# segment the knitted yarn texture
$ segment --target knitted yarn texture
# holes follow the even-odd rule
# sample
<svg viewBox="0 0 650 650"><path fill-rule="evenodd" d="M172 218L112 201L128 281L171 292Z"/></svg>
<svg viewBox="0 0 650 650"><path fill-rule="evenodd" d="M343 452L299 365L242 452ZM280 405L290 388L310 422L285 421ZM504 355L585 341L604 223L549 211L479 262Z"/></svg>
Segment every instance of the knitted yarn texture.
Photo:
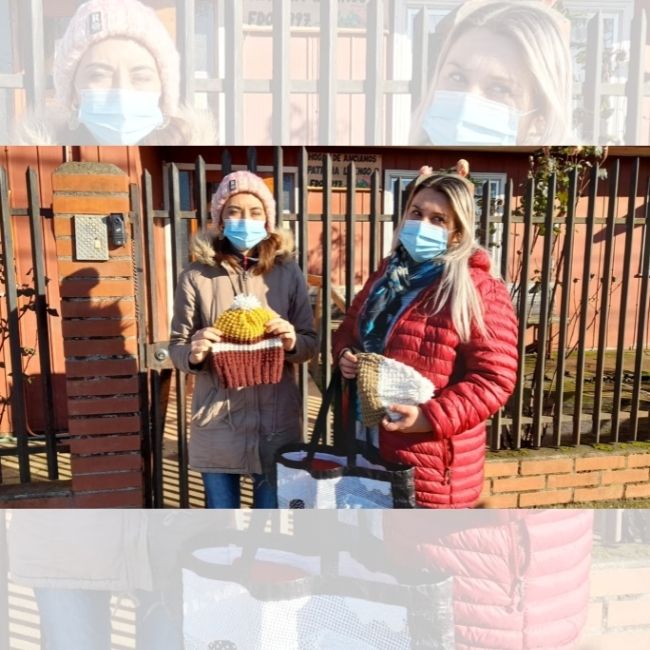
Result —
<svg viewBox="0 0 650 650"><path fill-rule="evenodd" d="M375 353L357 353L358 363L357 382L361 420L365 426L376 426L388 413L388 407L392 404L419 405L432 398L435 390L433 383L408 365Z"/></svg>
<svg viewBox="0 0 650 650"><path fill-rule="evenodd" d="M211 365L220 382L227 388L234 388L280 383L284 359L284 351L281 340L277 337L267 336L265 332L265 326L268 321L275 317L275 313L262 305L254 295L239 294L235 299L231 307L222 313L214 323L214 327L224 333L221 341L212 345Z"/></svg>
<svg viewBox="0 0 650 650"><path fill-rule="evenodd" d="M53 64L53 81L58 99L65 107L73 106L75 89L74 83L77 67L87 49L96 43L111 37L119 37L134 40L148 50L155 59L162 86L161 108L165 116L174 115L178 112L180 85L180 58L173 39L153 8L137 0L91 0L80 5L69 23L63 36L57 44Z"/></svg>
<svg viewBox="0 0 650 650"><path fill-rule="evenodd" d="M239 170L231 173L224 177L213 195L211 205L211 216L214 224L220 225L221 215L226 202L233 196L240 193L247 193L255 195L262 202L266 217L266 225L269 231L274 230L276 225L276 203L272 192L262 178L251 172L243 170Z"/></svg>

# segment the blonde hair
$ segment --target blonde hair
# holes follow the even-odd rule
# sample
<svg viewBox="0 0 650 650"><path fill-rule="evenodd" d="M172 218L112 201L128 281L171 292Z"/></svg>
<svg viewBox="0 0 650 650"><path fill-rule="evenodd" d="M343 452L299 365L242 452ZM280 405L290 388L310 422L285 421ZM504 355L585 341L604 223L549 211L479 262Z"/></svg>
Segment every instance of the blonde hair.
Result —
<svg viewBox="0 0 650 650"><path fill-rule="evenodd" d="M454 243L450 244L446 253L435 259L444 263L441 281L437 290L424 307L433 314L439 313L446 305L450 304L452 322L460 338L464 342L470 340L473 325L483 336L487 335L483 315L483 304L470 275L469 266L469 258L478 250L485 250L475 241L475 205L473 195L473 184L458 174L448 173L435 173L431 175L422 175L417 178L412 187L404 212L393 237L392 250L396 249L399 244L399 237L413 200L422 189L431 189L441 193L448 199L455 218Z"/></svg>
<svg viewBox="0 0 650 650"><path fill-rule="evenodd" d="M537 0L520 0L516 2L499 0L471 0L461 5L456 12L440 23L441 39L436 65L430 86L423 100L413 114L409 138L410 144L431 144L422 127L422 123L438 85L440 73L453 43L467 31L477 28L487 29L500 36L510 38L520 50L534 84L534 105L540 105L540 112L544 120L544 130L537 136L531 138L529 134L516 144L545 144L549 142L562 143L569 135L571 128L567 123L567 115L571 115L572 62L569 46L569 23L561 14Z"/></svg>

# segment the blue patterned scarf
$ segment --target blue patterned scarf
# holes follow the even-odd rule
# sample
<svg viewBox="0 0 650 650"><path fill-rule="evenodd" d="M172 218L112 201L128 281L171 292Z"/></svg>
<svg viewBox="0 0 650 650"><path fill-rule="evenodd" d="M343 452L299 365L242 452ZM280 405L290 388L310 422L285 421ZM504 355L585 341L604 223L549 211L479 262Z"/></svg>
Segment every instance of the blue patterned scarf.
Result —
<svg viewBox="0 0 650 650"><path fill-rule="evenodd" d="M367 352L384 353L385 340L395 320L407 305L403 304L406 296L414 297L413 293L430 285L442 272L443 264L429 262L415 263L402 246L400 245L390 258L385 273L374 283L361 314L359 327L363 349Z"/></svg>

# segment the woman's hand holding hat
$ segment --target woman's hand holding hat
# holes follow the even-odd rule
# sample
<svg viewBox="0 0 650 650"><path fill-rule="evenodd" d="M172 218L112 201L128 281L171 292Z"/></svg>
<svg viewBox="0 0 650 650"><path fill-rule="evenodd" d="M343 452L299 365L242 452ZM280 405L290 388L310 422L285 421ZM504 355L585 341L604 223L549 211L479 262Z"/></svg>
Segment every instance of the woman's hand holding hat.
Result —
<svg viewBox="0 0 650 650"><path fill-rule="evenodd" d="M387 431L402 433L426 433L431 432L431 424L418 406L398 404L389 405L388 412L401 416L399 420L393 421L387 416L382 420L382 427Z"/></svg>
<svg viewBox="0 0 650 650"><path fill-rule="evenodd" d="M197 331L192 337L191 342L189 362L195 366L203 362L211 348L212 344L221 341L223 332L213 327L207 327Z"/></svg>
<svg viewBox="0 0 650 650"><path fill-rule="evenodd" d="M294 326L286 320L278 317L267 322L265 327L267 334L279 337L281 339L285 352L290 352L295 349L297 337Z"/></svg>

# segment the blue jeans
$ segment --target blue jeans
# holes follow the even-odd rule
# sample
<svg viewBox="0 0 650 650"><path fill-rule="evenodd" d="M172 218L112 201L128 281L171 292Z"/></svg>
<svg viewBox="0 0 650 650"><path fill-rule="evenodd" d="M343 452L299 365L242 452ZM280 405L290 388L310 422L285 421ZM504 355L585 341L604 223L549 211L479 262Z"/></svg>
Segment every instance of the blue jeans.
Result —
<svg viewBox="0 0 650 650"><path fill-rule="evenodd" d="M206 472L202 474L206 498L206 507L213 509L240 509L240 499L241 495L240 482L241 475L235 474ZM276 487L266 475L260 474L252 474L253 484L253 508L260 509L269 509L278 507Z"/></svg>
<svg viewBox="0 0 650 650"><path fill-rule="evenodd" d="M111 650L111 591L56 588L35 588L34 591L38 606L41 624L42 646L45 650L65 650L88 648L95 650ZM164 595L160 592L149 592L136 590L134 594L136 602L136 648L154 648L162 650L179 650L183 648L182 623L182 604L179 599L177 607L170 610L168 601L171 594Z"/></svg>

